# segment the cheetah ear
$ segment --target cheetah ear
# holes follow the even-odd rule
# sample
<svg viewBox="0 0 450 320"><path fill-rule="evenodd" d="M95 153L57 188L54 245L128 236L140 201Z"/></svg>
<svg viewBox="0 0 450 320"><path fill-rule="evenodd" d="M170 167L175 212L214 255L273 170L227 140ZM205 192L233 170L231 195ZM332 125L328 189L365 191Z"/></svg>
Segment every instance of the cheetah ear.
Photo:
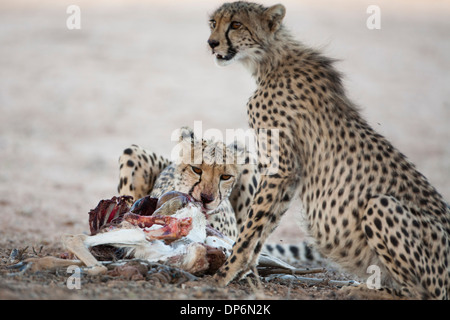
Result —
<svg viewBox="0 0 450 320"><path fill-rule="evenodd" d="M192 129L188 127L181 127L179 133L179 143L189 150L194 150L195 147L201 146L202 143L197 137Z"/></svg>
<svg viewBox="0 0 450 320"><path fill-rule="evenodd" d="M201 150L194 153L195 148L201 147L201 142L198 141L192 129L188 127L182 127L174 131L171 137L172 141L178 141L177 145L173 148L171 156L172 161L177 164L183 163L188 164L201 163Z"/></svg>
<svg viewBox="0 0 450 320"><path fill-rule="evenodd" d="M281 4L277 4L266 9L264 13L265 18L268 22L268 26L271 32L274 32L278 30L285 15L286 11L285 7Z"/></svg>
<svg viewBox="0 0 450 320"><path fill-rule="evenodd" d="M190 127L184 126L179 129L179 137L178 141L180 142L185 141L190 141L194 142L196 139L193 131Z"/></svg>

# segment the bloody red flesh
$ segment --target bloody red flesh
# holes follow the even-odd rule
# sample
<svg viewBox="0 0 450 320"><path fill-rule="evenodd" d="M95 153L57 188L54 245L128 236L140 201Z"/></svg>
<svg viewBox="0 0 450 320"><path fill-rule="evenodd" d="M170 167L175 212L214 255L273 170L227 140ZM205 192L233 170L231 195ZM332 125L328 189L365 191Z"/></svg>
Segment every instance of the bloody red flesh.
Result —
<svg viewBox="0 0 450 320"><path fill-rule="evenodd" d="M155 224L164 226L154 230L144 230L149 240L159 239L172 240L178 239L185 236L189 233L192 228L192 217L183 218L179 219L171 216L142 216L129 212L125 214L123 219L128 222L141 228L149 228Z"/></svg>
<svg viewBox="0 0 450 320"><path fill-rule="evenodd" d="M131 203L132 198L127 196L123 196L119 197L114 197L108 200L101 200L95 209L89 211L89 222L90 230L92 235L96 234L99 230L109 225L113 225L117 224L121 222L123 216L130 208L129 204Z"/></svg>
<svg viewBox="0 0 450 320"><path fill-rule="evenodd" d="M131 197L124 196L118 197L114 197L109 200L101 200L97 207L89 212L89 223L92 236L101 230L110 230L116 228L122 221L126 221L134 225L143 229L148 240L162 239L170 241L178 239L187 235L192 228L192 218L183 218L179 219L168 215L159 215L155 210L157 207L157 202L161 206L170 201L172 201L177 197L181 197L179 203L182 207L194 201L192 197L176 192L172 192L162 196L159 202L157 198L145 197L138 200L130 207L131 201ZM146 229L156 224L163 227L151 230ZM169 209L173 207L167 206ZM179 207L174 207L174 210Z"/></svg>

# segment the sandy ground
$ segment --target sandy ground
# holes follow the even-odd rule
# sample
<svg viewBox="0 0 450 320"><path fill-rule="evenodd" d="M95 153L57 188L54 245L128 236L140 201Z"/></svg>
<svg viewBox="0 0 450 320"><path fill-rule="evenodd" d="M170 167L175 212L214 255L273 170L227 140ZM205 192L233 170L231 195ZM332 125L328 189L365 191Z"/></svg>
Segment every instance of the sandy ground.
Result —
<svg viewBox="0 0 450 320"><path fill-rule="evenodd" d="M245 104L254 87L253 81L242 66L216 67L206 45L208 32L207 17L222 1L167 0L153 1L7 1L0 2L0 241L3 264L12 248L42 247L50 254L59 248L59 237L65 233L80 233L88 231L87 214L100 200L116 194L119 155L126 146L135 143L169 157L174 144L169 137L176 128L202 120L203 131L212 128L221 130L247 127ZM303 43L320 48L328 55L341 60L336 65L344 74L348 94L359 106L370 123L412 160L446 198L450 200L450 88L450 3L446 1L334 1L283 1L287 9L286 24ZM293 222L300 207L295 203L269 241L294 242L302 236ZM40 298L14 289L21 285L0 274L0 297L23 298ZM66 7L75 3L81 7L81 30L68 30ZM381 30L369 30L366 26L367 8L372 3L381 8ZM60 288L57 295L42 296L52 298L69 293ZM260 1L269 6L273 1Z"/></svg>

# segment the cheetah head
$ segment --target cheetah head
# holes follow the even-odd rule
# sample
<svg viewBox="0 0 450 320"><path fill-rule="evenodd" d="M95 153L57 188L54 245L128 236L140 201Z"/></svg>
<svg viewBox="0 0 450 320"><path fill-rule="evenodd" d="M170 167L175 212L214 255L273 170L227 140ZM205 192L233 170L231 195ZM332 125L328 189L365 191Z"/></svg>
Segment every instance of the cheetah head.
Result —
<svg viewBox="0 0 450 320"><path fill-rule="evenodd" d="M281 23L285 13L285 7L280 4L268 7L253 3L239 1L231 3L225 3L212 14L209 21L211 32L208 43L215 57L216 64L220 66L225 66L239 60L250 67L263 58L264 52L270 45L271 40L282 27Z"/></svg>
<svg viewBox="0 0 450 320"><path fill-rule="evenodd" d="M212 213L220 204L223 200L229 197L237 179L240 174L240 166L236 160L236 152L221 142L205 140L197 140L194 135L192 130L186 128L182 128L180 139L180 147L177 163L177 170L180 175L181 186L179 184L177 191L183 192L187 193L203 204L208 213Z"/></svg>

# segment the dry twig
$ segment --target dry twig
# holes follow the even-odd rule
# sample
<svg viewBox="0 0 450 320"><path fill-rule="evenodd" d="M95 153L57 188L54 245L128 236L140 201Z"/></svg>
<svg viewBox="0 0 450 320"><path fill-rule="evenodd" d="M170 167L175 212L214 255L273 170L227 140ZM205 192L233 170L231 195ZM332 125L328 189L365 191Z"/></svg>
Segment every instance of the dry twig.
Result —
<svg viewBox="0 0 450 320"><path fill-rule="evenodd" d="M274 274L281 274L296 275L300 275L316 273L322 273L326 272L326 268L314 268L310 269L310 268L301 269L293 268L295 269L279 268L263 267L265 268L258 268L258 273L262 276L266 276Z"/></svg>

